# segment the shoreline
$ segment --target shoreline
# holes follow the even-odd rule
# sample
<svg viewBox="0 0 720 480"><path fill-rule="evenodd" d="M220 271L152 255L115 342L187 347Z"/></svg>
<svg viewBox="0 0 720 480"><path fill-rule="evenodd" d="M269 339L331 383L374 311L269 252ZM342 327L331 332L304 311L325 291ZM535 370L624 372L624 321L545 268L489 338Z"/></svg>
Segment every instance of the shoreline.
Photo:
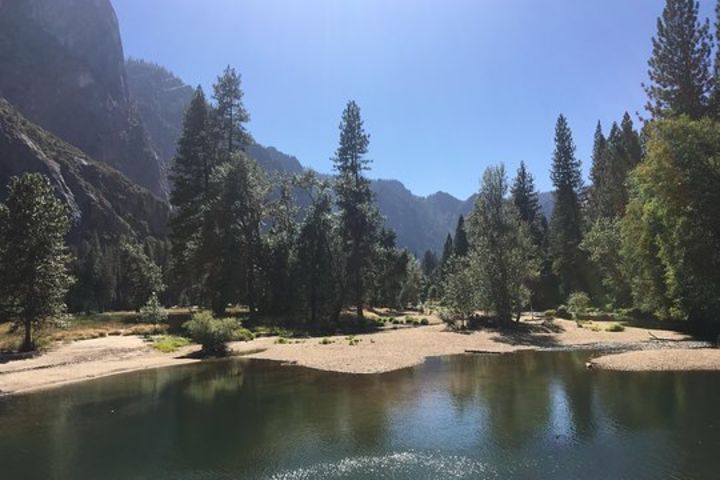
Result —
<svg viewBox="0 0 720 480"><path fill-rule="evenodd" d="M507 331L483 330L470 333L449 332L441 325L389 329L367 334L321 338L293 339L277 344L277 337L263 337L247 342L234 342L230 344L233 356L274 361L325 371L353 374L379 374L422 364L427 358L459 354L500 354L520 351L589 350L603 354L590 362L590 366L600 369L636 371L643 370L659 370L669 366L676 370L720 370L720 349L702 348L703 342L695 342L684 334L668 330L652 330L628 327L622 332L615 333L578 327L574 321L555 320L550 328L541 322L525 319L520 330ZM160 353L139 336L109 336L97 339L55 344L49 351L31 358L0 363L0 397L29 393L109 376L151 369L202 362L192 356L200 347L191 345L172 353Z"/></svg>

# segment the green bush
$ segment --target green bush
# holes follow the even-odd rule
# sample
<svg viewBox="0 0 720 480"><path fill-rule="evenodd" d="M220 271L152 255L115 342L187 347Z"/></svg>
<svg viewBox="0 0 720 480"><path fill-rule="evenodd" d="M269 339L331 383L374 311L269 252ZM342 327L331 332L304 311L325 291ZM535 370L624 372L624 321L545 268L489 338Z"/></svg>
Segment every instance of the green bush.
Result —
<svg viewBox="0 0 720 480"><path fill-rule="evenodd" d="M191 320L182 325L188 332L191 338L202 346L202 353L206 355L225 355L227 352L227 342L233 340L238 329L238 322L234 319L229 318L221 319L216 319L208 312L201 312L193 315Z"/></svg>
<svg viewBox="0 0 720 480"><path fill-rule="evenodd" d="M171 353L176 351L180 348L189 345L190 341L186 338L182 337L165 335L157 337L153 340L152 347L164 353Z"/></svg>
<svg viewBox="0 0 720 480"><path fill-rule="evenodd" d="M568 299L567 306L569 311L576 314L579 313L586 313L591 305L589 296L584 292L575 292L570 295Z"/></svg>
<svg viewBox="0 0 720 480"><path fill-rule="evenodd" d="M245 328L241 327L238 327L233 330L232 339L234 341L249 341L254 340L255 336L253 332Z"/></svg>
<svg viewBox="0 0 720 480"><path fill-rule="evenodd" d="M168 317L167 313L161 304L156 293L152 292L147 302L140 310L139 320L141 323L158 324L167 322Z"/></svg>
<svg viewBox="0 0 720 480"><path fill-rule="evenodd" d="M618 323L615 323L611 325L607 328L608 333L609 332L621 332L625 330L625 328L622 324Z"/></svg>
<svg viewBox="0 0 720 480"><path fill-rule="evenodd" d="M334 343L334 341L328 338L324 338L318 343L321 345L329 345Z"/></svg>
<svg viewBox="0 0 720 480"><path fill-rule="evenodd" d="M574 317L573 316L570 312L566 306L562 305L556 309L556 317L563 319L570 320Z"/></svg>
<svg viewBox="0 0 720 480"><path fill-rule="evenodd" d="M553 318L557 316L557 311L554 309L549 309L544 312L543 316L549 318Z"/></svg>
<svg viewBox="0 0 720 480"><path fill-rule="evenodd" d="M427 318L423 318L420 320L420 324L424 326L425 326L429 325L429 320Z"/></svg>

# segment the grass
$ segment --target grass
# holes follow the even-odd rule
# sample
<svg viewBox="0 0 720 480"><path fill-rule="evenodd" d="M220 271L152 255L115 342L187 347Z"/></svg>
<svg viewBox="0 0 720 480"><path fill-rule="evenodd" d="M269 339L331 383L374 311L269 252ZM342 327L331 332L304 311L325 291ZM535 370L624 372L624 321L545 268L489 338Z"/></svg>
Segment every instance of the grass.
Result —
<svg viewBox="0 0 720 480"><path fill-rule="evenodd" d="M184 337L175 336L169 335L162 335L154 338L152 342L152 347L164 353L172 353L176 351L181 348L191 344L190 340Z"/></svg>
<svg viewBox="0 0 720 480"><path fill-rule="evenodd" d="M606 330L609 332L622 332L626 329L625 328L622 324L616 322L609 326Z"/></svg>

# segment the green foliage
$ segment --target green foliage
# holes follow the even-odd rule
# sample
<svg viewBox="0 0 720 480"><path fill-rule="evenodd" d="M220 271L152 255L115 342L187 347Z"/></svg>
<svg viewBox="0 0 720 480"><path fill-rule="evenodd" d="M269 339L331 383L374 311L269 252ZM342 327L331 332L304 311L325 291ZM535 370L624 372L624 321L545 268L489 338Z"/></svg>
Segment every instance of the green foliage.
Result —
<svg viewBox="0 0 720 480"><path fill-rule="evenodd" d="M581 244L581 248L587 253L598 273L606 295L612 304L618 306L628 305L631 301L630 294L630 288L627 277L627 270L624 259L621 253L622 249L622 242L621 223L619 219L602 217L597 219L586 234Z"/></svg>
<svg viewBox="0 0 720 480"><path fill-rule="evenodd" d="M693 121L686 118L657 121L647 125L648 138L646 159L634 170L631 199L621 225L623 257L627 265L635 304L643 310L663 317L688 318L698 322L716 322L720 315L720 187L720 163L717 156L720 151L720 125L708 119Z"/></svg>
<svg viewBox="0 0 720 480"><path fill-rule="evenodd" d="M320 346L321 345L328 345L336 343L332 340L326 337L319 341Z"/></svg>
<svg viewBox="0 0 720 480"><path fill-rule="evenodd" d="M656 118L668 118L683 115L696 119L701 117L707 110L708 98L712 84L712 78L710 68L711 40L708 22L700 23L698 16L699 3L695 0L666 0L665 7L657 23L657 34L653 39L653 52L649 64L650 85L644 87L648 97L647 110Z"/></svg>
<svg viewBox="0 0 720 480"><path fill-rule="evenodd" d="M589 296L584 292L574 292L570 294L567 302L567 306L569 311L575 314L583 314L587 312L591 306L591 302Z"/></svg>
<svg viewBox="0 0 720 480"><path fill-rule="evenodd" d="M544 311L543 316L549 318L553 318L557 316L557 311L554 309L549 309Z"/></svg>
<svg viewBox="0 0 720 480"><path fill-rule="evenodd" d="M148 300L153 292L162 292L165 288L162 278L162 272L159 266L152 261L144 251L141 245L129 239L123 239L120 244L119 251L119 267L117 287L117 296L124 302L118 305L121 310L129 309L138 311Z"/></svg>
<svg viewBox="0 0 720 480"><path fill-rule="evenodd" d="M213 96L217 104L213 113L214 133L218 149L229 157L254 141L244 125L251 119L245 108L242 99L244 94L241 88L241 77L233 67L227 66L222 75L218 77L216 82L213 86Z"/></svg>
<svg viewBox="0 0 720 480"><path fill-rule="evenodd" d="M622 324L618 323L612 323L606 330L606 331L611 332L622 332L626 329L625 328Z"/></svg>
<svg viewBox="0 0 720 480"><path fill-rule="evenodd" d="M20 177L12 177L8 187L8 195L4 204L0 204L0 282L0 318L9 318L17 328L24 328L24 338L21 349L27 351L35 348L35 331L47 321L62 314L66 310L65 297L74 280L68 273L69 256L64 240L70 226L69 216L64 206L54 195L50 180L42 174L27 174Z"/></svg>
<svg viewBox="0 0 720 480"><path fill-rule="evenodd" d="M458 221L455 232L455 236L453 240L453 254L457 256L464 256L468 253L470 248L465 227L465 220L463 215L459 215Z"/></svg>
<svg viewBox="0 0 720 480"><path fill-rule="evenodd" d="M477 286L476 295L477 304L474 309L493 312L501 324L508 324L514 316L518 317L523 308L529 304L530 295L527 285L530 280L536 277L539 267L536 250L533 245L526 226L520 219L514 205L505 199L508 189L504 166L486 169L481 189L469 222L471 243L473 249L470 255L469 271L475 282L465 287Z"/></svg>
<svg viewBox="0 0 720 480"><path fill-rule="evenodd" d="M338 175L335 184L336 200L340 215L340 230L344 245L346 274L351 301L355 305L358 317L363 318L363 305L366 299L367 274L373 258L373 246L377 240L380 228L380 219L368 179L363 174L370 162L365 156L369 146L369 136L364 129L359 107L354 101L349 101L343 113L340 128L340 140L333 162Z"/></svg>
<svg viewBox="0 0 720 480"><path fill-rule="evenodd" d="M164 353L172 353L177 351L177 350L190 344L190 340L184 337L164 335L153 338L152 347Z"/></svg>
<svg viewBox="0 0 720 480"><path fill-rule="evenodd" d="M573 315L565 305L560 305L556 310L555 317L562 319L571 320L573 317Z"/></svg>
<svg viewBox="0 0 720 480"><path fill-rule="evenodd" d="M211 356L221 356L227 354L227 342L232 341L239 326L237 320L230 318L218 319L214 318L210 312L201 312L193 315L191 320L182 325L188 332L193 341L201 345L203 354Z"/></svg>
<svg viewBox="0 0 720 480"><path fill-rule="evenodd" d="M582 223L579 194L582 185L581 164L575 155L575 146L570 129L564 116L560 115L556 124L555 137L555 146L551 176L555 190L555 205L550 225L550 233L549 244L553 271L558 277L560 281L561 293L567 296L571 291L584 289L583 269L585 268L584 256L579 247L582 239L581 227Z"/></svg>
<svg viewBox="0 0 720 480"><path fill-rule="evenodd" d="M140 310L140 314L139 318L142 323L158 324L167 322L168 316L166 311L160 302L156 293L152 292L147 302Z"/></svg>
<svg viewBox="0 0 720 480"><path fill-rule="evenodd" d="M420 321L420 325L424 326L428 326L429 324L429 320L426 318L422 318Z"/></svg>

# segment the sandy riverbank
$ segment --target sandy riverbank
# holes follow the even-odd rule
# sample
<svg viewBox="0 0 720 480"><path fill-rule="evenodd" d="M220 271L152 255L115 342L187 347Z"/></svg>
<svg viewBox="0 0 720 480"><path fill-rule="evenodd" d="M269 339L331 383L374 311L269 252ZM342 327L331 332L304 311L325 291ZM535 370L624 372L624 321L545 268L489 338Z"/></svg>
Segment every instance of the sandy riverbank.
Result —
<svg viewBox="0 0 720 480"><path fill-rule="evenodd" d="M353 343L343 336L330 337L331 344L325 344L318 338L298 340L288 344L277 344L275 338L261 338L248 342L238 342L230 344L235 354L246 354L250 357L285 362L322 370L361 374L381 373L420 364L428 357L463 353L469 351L496 353L503 353L526 349L564 348L601 346L608 347L636 346L647 343L649 348L659 348L657 338L671 341L686 340L683 335L672 331L627 328L622 332L594 331L588 328L580 328L572 321L556 320L550 328L538 322L526 322L519 331L504 333L493 331L482 331L465 334L446 331L444 325L403 328L356 336ZM164 354L154 349L140 337L116 336L56 345L47 352L35 358L0 363L0 395L23 393L126 372L198 362L187 355L199 350L197 346L185 347L174 353ZM676 350L655 352L660 359L665 355L675 355Z"/></svg>
<svg viewBox="0 0 720 480"><path fill-rule="evenodd" d="M720 371L720 349L714 348L702 348L700 349L686 349L634 351L601 356L592 360L591 365L595 368L620 371Z"/></svg>

